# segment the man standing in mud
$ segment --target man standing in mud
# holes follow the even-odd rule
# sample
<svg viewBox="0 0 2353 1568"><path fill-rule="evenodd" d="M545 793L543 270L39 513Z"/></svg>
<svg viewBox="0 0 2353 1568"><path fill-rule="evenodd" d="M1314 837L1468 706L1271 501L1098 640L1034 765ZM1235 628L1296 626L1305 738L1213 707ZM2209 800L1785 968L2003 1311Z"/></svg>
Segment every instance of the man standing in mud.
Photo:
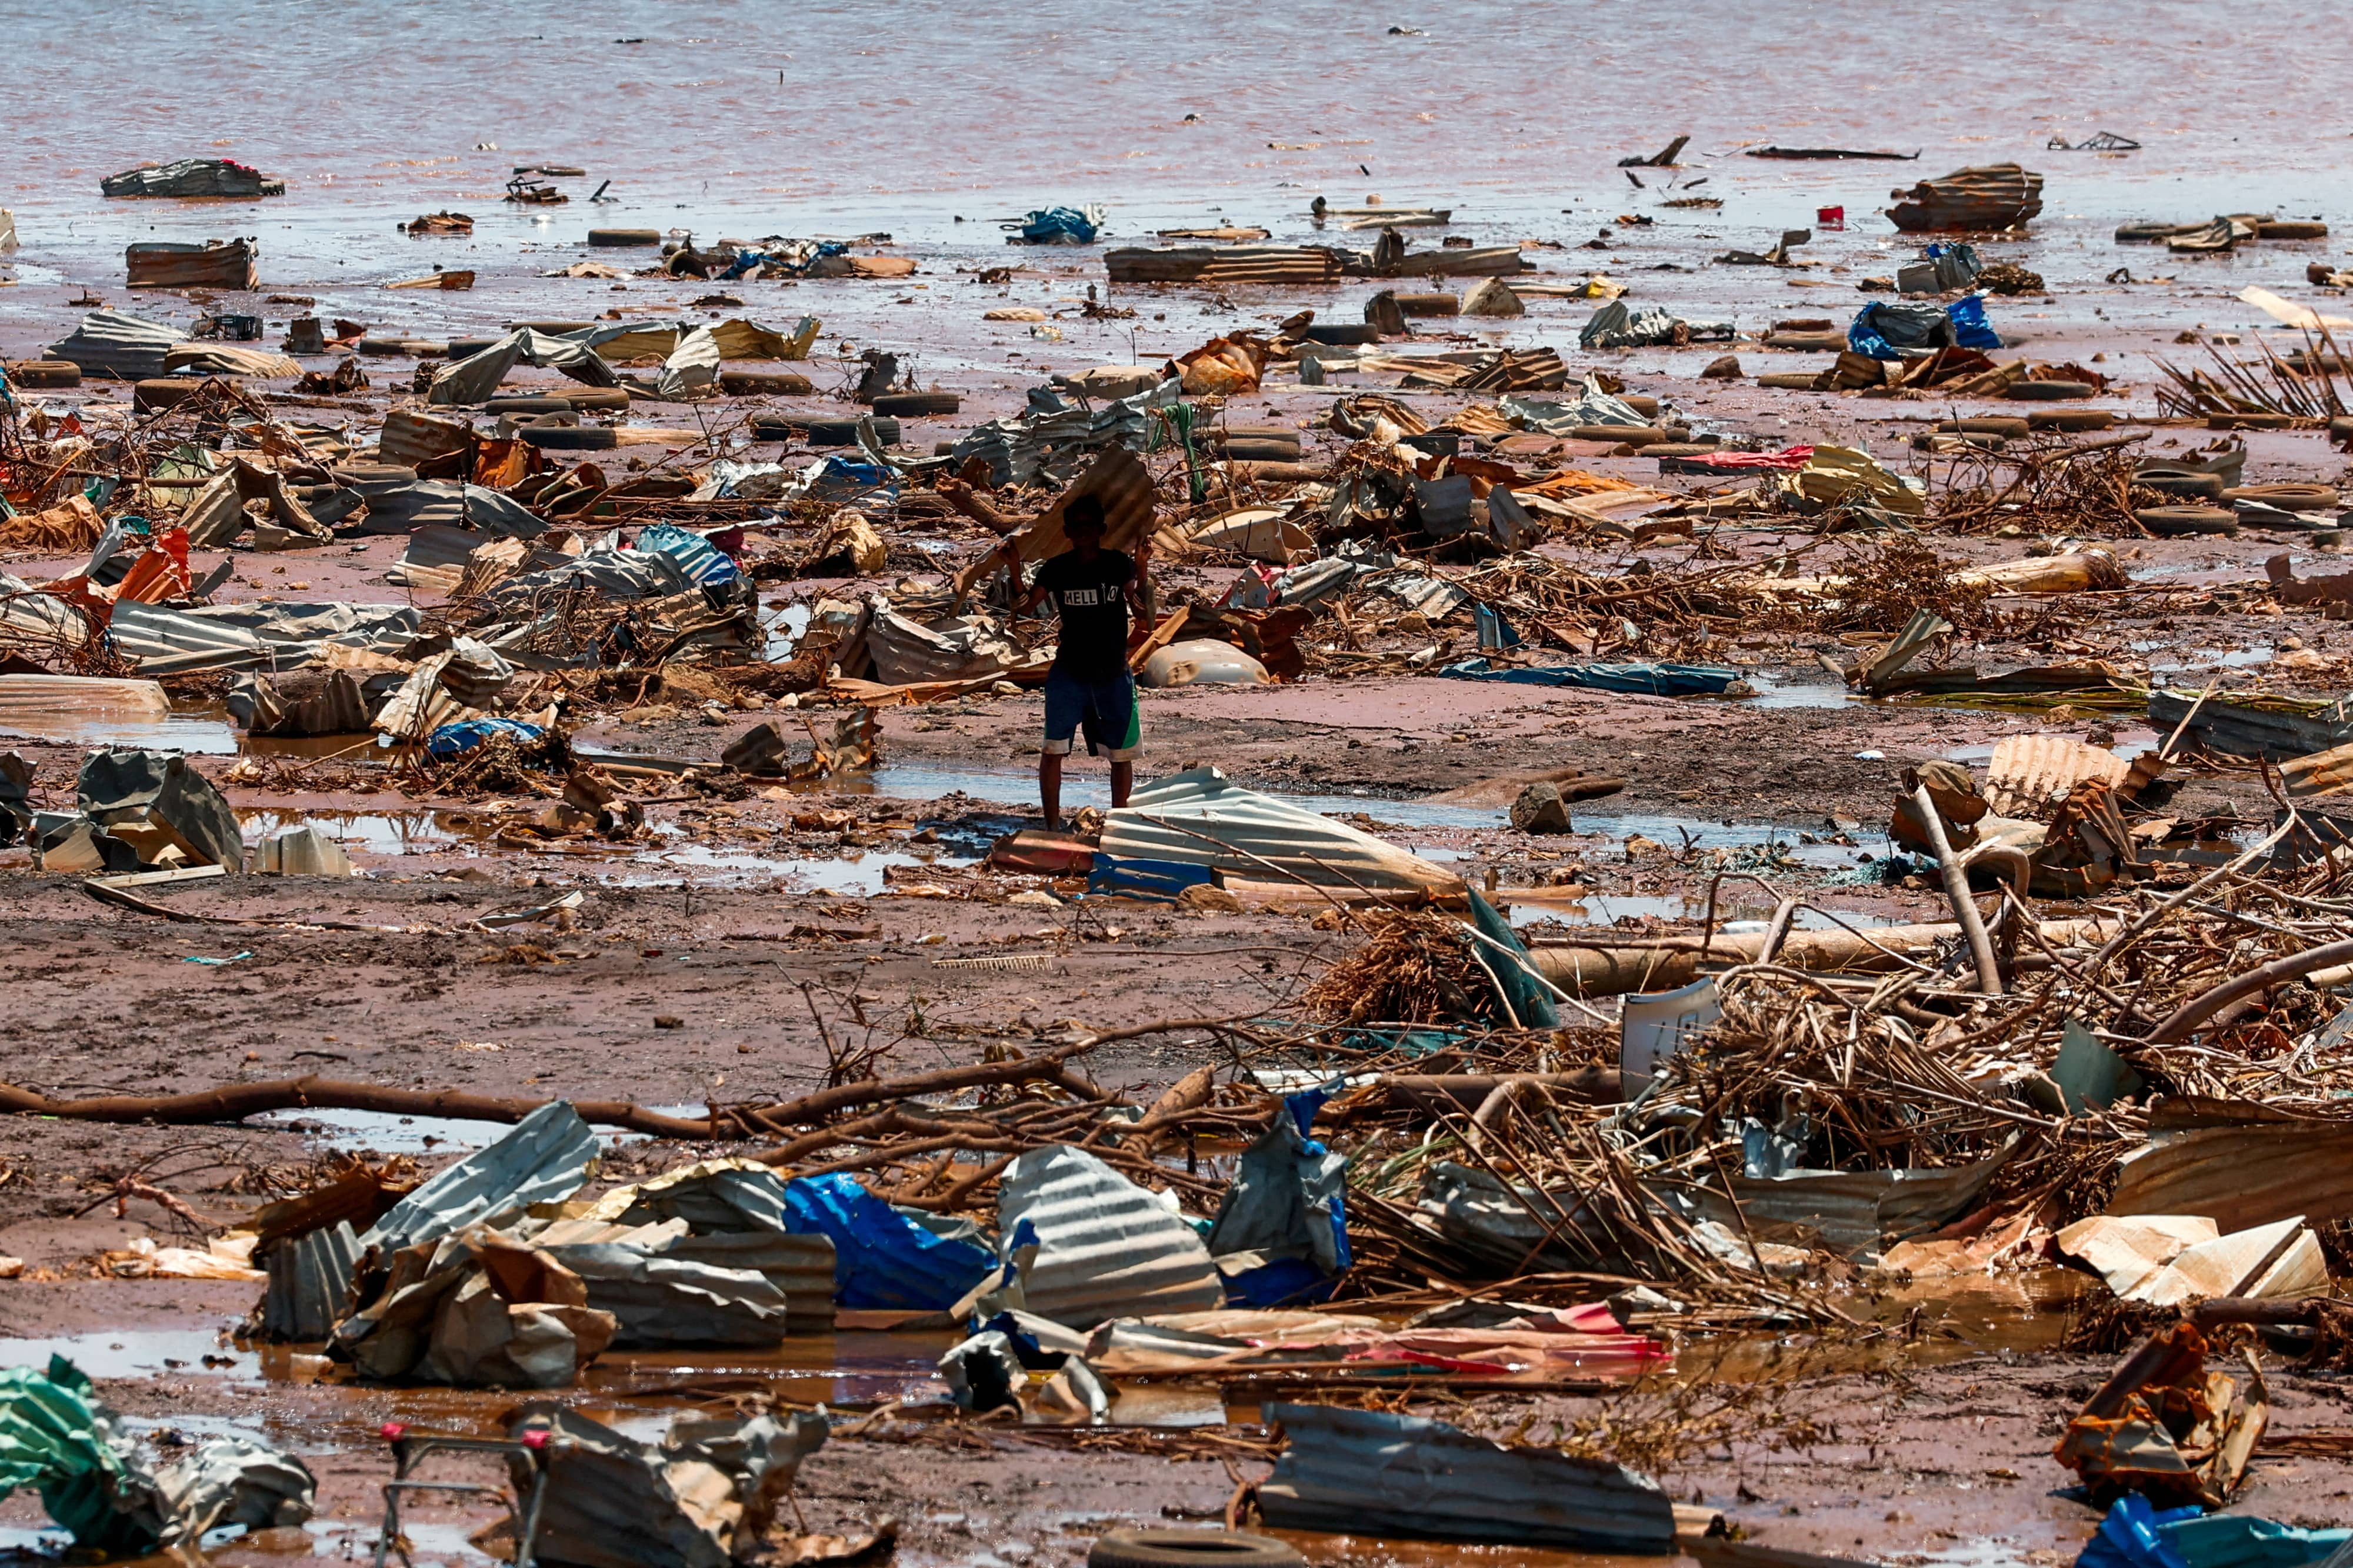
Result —
<svg viewBox="0 0 2353 1568"><path fill-rule="evenodd" d="M1143 614L1142 584L1149 551L1141 548L1134 556L1104 548L1106 515L1098 497L1081 496L1067 503L1060 521L1071 549L1042 563L1020 606L1028 612L1050 596L1060 618L1060 639L1045 686L1045 718L1039 784L1046 826L1059 826L1062 763L1082 730L1091 754L1109 753L1113 805L1126 805L1133 784L1134 761L1141 747L1136 689L1128 667L1130 607ZM1018 570L1018 547L1008 543L1010 563Z"/></svg>

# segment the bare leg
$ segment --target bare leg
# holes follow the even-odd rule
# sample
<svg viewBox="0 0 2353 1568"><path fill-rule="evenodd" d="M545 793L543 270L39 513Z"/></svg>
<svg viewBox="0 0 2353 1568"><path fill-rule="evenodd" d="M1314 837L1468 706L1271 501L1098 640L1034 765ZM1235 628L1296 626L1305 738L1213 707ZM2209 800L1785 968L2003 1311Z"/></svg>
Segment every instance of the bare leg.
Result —
<svg viewBox="0 0 2353 1568"><path fill-rule="evenodd" d="M1114 809L1127 806L1133 784L1134 764L1132 761L1114 760L1111 765L1111 784L1112 802Z"/></svg>
<svg viewBox="0 0 2353 1568"><path fill-rule="evenodd" d="M1063 758L1060 753L1041 752L1039 769L1040 796L1046 827L1050 830L1060 825L1060 800Z"/></svg>

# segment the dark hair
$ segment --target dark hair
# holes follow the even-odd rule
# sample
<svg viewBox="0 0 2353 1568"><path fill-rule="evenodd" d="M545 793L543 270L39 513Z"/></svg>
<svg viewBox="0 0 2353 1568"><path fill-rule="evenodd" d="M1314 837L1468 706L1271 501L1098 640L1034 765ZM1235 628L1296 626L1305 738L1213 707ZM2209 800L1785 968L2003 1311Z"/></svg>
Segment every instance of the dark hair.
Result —
<svg viewBox="0 0 2353 1568"><path fill-rule="evenodd" d="M1103 531L1107 528L1103 505L1098 496L1082 495L1070 501L1062 511L1062 528L1066 534L1085 531Z"/></svg>

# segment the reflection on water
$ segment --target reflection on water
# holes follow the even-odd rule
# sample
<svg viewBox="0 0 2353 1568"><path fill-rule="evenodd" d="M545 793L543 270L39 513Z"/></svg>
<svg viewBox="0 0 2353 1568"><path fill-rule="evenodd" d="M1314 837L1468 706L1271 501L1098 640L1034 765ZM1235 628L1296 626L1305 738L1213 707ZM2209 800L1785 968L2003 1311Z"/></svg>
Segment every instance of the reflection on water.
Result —
<svg viewBox="0 0 2353 1568"><path fill-rule="evenodd" d="M223 1376L240 1381L257 1381L262 1373L257 1356L227 1344L223 1334L212 1329L187 1329L99 1331L50 1338L0 1338L0 1368L46 1369L53 1355L62 1355L92 1378L138 1378L162 1375Z"/></svg>
<svg viewBox="0 0 2353 1568"><path fill-rule="evenodd" d="M116 747L171 751L201 755L235 755L239 750L237 734L223 721L201 715L174 713L160 721L62 713L52 719L36 719L19 713L0 726L0 736L92 749Z"/></svg>

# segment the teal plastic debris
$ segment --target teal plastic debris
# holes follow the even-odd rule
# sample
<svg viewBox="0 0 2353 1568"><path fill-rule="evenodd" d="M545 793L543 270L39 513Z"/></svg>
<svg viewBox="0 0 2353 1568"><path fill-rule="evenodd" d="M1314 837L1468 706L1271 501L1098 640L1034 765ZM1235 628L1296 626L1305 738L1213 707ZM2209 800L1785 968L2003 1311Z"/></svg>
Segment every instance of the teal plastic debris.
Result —
<svg viewBox="0 0 2353 1568"><path fill-rule="evenodd" d="M1019 226L1019 238L1022 243L1041 244L1084 245L1095 242L1106 211L1101 206L1092 205L1082 208L1060 206L1029 212Z"/></svg>
<svg viewBox="0 0 2353 1568"><path fill-rule="evenodd" d="M1483 658L1472 658L1442 668L1443 677L1540 686L1578 688L1656 696L1721 695L1742 676L1734 668L1663 662L1546 666L1497 666Z"/></svg>
<svg viewBox="0 0 2353 1568"><path fill-rule="evenodd" d="M2062 1047L2051 1070L2068 1115L2079 1116L2093 1109L2102 1109L2140 1092L2145 1081L2117 1053L2098 1039L2081 1023L2071 1018L2063 1024Z"/></svg>
<svg viewBox="0 0 2353 1568"><path fill-rule="evenodd" d="M2306 1530L2259 1518L2225 1514L2206 1515L2195 1505L2159 1510L2137 1493L2118 1498L2077 1560L2077 1568L2299 1568L2322 1563L2353 1541L2353 1529Z"/></svg>
<svg viewBox="0 0 2353 1568"><path fill-rule="evenodd" d="M1511 1002L1513 1011L1524 1028L1557 1028L1560 1020L1547 984L1539 977L1528 951L1507 920L1474 889L1469 892L1472 928L1488 940L1478 943L1480 954Z"/></svg>

